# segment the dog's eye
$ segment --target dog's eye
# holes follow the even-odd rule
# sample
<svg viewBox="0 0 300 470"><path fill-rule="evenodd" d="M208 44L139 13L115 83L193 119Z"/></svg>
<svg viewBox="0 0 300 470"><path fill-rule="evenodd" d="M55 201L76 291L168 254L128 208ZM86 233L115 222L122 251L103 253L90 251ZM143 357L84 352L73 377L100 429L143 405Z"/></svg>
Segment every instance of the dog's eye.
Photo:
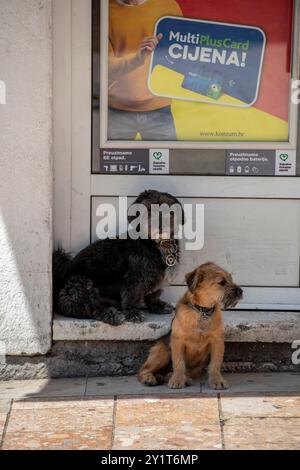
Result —
<svg viewBox="0 0 300 470"><path fill-rule="evenodd" d="M219 285L224 286L226 285L226 280L224 279L220 281L219 284Z"/></svg>

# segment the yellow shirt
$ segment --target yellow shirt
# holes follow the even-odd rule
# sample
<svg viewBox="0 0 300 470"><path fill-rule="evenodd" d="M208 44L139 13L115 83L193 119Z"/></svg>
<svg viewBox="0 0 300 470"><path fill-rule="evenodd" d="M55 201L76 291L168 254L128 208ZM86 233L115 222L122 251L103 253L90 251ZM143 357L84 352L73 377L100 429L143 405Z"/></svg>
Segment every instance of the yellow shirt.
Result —
<svg viewBox="0 0 300 470"><path fill-rule="evenodd" d="M147 86L150 63L150 56L143 63L137 55L142 41L145 37L154 35L154 30L156 22L163 16L182 16L182 12L179 6L175 0L147 0L142 4L135 6L122 5L116 0L110 0L109 13L110 13L109 36L109 87L108 94L109 106L116 109L131 111L151 111L170 105L170 100L154 96L149 90Z"/></svg>

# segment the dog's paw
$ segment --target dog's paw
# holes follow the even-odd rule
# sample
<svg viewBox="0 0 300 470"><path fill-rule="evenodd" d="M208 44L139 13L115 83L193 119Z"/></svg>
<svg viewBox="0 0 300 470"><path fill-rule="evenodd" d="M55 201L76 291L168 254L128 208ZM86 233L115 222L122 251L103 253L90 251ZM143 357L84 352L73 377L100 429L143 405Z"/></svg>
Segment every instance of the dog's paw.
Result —
<svg viewBox="0 0 300 470"><path fill-rule="evenodd" d="M148 311L151 313L161 315L169 315L173 313L174 311L174 306L170 304L164 302L160 302L162 303L155 304L148 307Z"/></svg>
<svg viewBox="0 0 300 470"><path fill-rule="evenodd" d="M152 373L148 373L141 377L140 376L140 381L143 385L150 386L150 387L157 386L159 383L156 377Z"/></svg>
<svg viewBox="0 0 300 470"><path fill-rule="evenodd" d="M186 387L187 383L187 378L179 378L173 375L172 375L168 383L168 387L172 389L181 389Z"/></svg>
<svg viewBox="0 0 300 470"><path fill-rule="evenodd" d="M141 310L132 308L134 309L132 309L124 310L123 312L125 316L127 322L140 323L144 321L144 316Z"/></svg>
<svg viewBox="0 0 300 470"><path fill-rule="evenodd" d="M188 377L186 381L186 385L188 386L192 386L194 384L194 380L190 377Z"/></svg>
<svg viewBox="0 0 300 470"><path fill-rule="evenodd" d="M217 376L219 377L215 377L209 378L209 385L211 389L218 390L224 390L229 388L229 384L228 383L222 376Z"/></svg>
<svg viewBox="0 0 300 470"><path fill-rule="evenodd" d="M109 307L101 316L97 318L105 323L107 323L113 326L118 326L123 324L126 320L126 319L125 315L114 307Z"/></svg>
<svg viewBox="0 0 300 470"><path fill-rule="evenodd" d="M158 310L157 314L168 315L174 314L173 313L175 309L173 305L166 303L165 306L164 306L159 309Z"/></svg>

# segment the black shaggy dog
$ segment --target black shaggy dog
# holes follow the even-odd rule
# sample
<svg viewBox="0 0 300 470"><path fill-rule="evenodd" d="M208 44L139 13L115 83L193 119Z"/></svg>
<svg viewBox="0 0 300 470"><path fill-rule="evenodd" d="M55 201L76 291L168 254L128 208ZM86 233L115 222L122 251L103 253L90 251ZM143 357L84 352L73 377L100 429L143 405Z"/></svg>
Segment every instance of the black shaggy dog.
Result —
<svg viewBox="0 0 300 470"><path fill-rule="evenodd" d="M147 238L132 239L129 235L126 239L121 238L100 240L85 248L73 258L60 249L53 254L53 277L54 307L57 312L69 317L96 319L114 325L119 325L126 321L138 322L143 320L143 310L155 313L172 313L173 307L160 300L163 282L169 273L175 269L180 257L179 243L176 234L180 224L184 224L184 216L182 207L177 199L170 194L151 190L142 193L133 204L142 204L146 209L144 218L139 219L140 232L146 234ZM171 208L175 206L181 213L171 210L168 215L169 235L167 240L164 231L164 213L159 212L159 229L153 238L151 206ZM128 216L128 222L134 222L134 216Z"/></svg>

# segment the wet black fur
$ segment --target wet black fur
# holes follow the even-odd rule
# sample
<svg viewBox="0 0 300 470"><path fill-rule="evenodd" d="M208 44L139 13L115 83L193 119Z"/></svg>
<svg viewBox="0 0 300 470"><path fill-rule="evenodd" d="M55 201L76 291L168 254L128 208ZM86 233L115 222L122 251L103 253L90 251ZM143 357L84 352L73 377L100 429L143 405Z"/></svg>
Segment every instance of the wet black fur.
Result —
<svg viewBox="0 0 300 470"><path fill-rule="evenodd" d="M169 248L161 247L158 242L150 239L141 239L135 240L127 239L112 239L100 240L86 247L73 258L60 249L53 254L53 299L55 311L68 317L97 319L113 325L118 325L126 321L142 321L144 310L157 313L171 313L173 307L160 300L162 282L165 277L168 268L163 259L168 253ZM179 201L168 193L160 193L156 191L144 191L135 202L144 204L149 208L151 204L167 204L171 206ZM179 262L179 243L174 238L174 234L172 231L171 247L176 246L177 253L176 257ZM184 219L179 223L184 223Z"/></svg>

